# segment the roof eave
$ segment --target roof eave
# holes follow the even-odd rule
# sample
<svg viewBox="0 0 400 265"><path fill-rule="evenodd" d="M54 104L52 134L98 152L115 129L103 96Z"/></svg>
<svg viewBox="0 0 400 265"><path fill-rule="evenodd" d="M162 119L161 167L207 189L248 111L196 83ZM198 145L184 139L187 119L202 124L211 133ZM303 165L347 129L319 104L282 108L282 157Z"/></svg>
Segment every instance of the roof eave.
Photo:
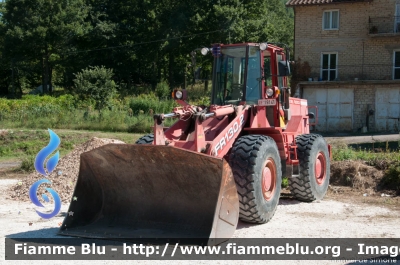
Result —
<svg viewBox="0 0 400 265"><path fill-rule="evenodd" d="M305 6L325 5L337 4L348 3L358 3L371 2L374 0L362 0L354 1L348 0L338 1L334 1L327 3L309 3L295 4L291 4L289 3L293 0L289 0L285 5L287 7Z"/></svg>

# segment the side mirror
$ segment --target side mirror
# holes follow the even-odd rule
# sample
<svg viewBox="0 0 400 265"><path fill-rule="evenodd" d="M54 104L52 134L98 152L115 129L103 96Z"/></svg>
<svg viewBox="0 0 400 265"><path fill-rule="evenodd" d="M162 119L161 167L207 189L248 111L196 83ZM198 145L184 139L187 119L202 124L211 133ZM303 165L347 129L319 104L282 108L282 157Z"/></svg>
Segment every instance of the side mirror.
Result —
<svg viewBox="0 0 400 265"><path fill-rule="evenodd" d="M288 61L279 61L278 66L279 70L278 68L279 74L277 75L282 76L289 76L290 74L290 66Z"/></svg>
<svg viewBox="0 0 400 265"><path fill-rule="evenodd" d="M313 112L309 112L307 115L310 119L314 119L315 118L315 114Z"/></svg>

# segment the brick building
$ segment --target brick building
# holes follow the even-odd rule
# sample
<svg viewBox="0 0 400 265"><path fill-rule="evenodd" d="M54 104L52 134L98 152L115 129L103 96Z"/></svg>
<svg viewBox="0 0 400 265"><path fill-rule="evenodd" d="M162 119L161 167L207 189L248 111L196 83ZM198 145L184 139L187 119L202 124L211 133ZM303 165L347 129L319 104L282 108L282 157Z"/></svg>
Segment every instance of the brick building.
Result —
<svg viewBox="0 0 400 265"><path fill-rule="evenodd" d="M315 129L322 131L355 131L367 127L369 131L399 131L400 121L400 0L289 0L286 5L294 8L295 20L295 34L294 55L296 60L307 61L311 67L310 76L306 79L314 81L299 83L301 96L308 99L310 104L318 105L320 122Z"/></svg>

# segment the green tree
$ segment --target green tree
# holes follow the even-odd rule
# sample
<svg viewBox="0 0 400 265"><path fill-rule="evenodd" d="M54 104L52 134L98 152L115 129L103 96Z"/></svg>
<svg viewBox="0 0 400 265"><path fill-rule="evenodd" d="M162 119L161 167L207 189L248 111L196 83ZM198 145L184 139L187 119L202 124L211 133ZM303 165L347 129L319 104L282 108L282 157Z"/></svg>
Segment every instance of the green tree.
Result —
<svg viewBox="0 0 400 265"><path fill-rule="evenodd" d="M74 39L74 41L66 53L64 63L68 77L65 83L69 87L73 78L73 74L81 69L85 68L90 65L103 65L106 67L115 69L115 67L118 63L116 59L111 56L112 47L117 37L116 30L117 24L111 21L110 14L112 14L112 8L113 2L108 0L84 0L86 5L90 8L88 15L85 19L85 23L89 25L87 32L79 37Z"/></svg>
<svg viewBox="0 0 400 265"><path fill-rule="evenodd" d="M4 51L3 53L2 48L4 45L4 40L5 26L2 19L1 19L3 15L4 11L4 2L0 2L0 96L8 95L9 91L10 78L10 73L9 64L7 65L6 61L4 58Z"/></svg>
<svg viewBox="0 0 400 265"><path fill-rule="evenodd" d="M167 80L170 88L183 85L186 75L191 81L195 68L187 68L192 63L190 54L195 48L208 47L214 43L260 42L264 41L285 43L292 47L293 37L293 19L281 0L220 0L216 1L204 0L190 0L186 1L170 0L161 1L151 0L37 0L6 0L3 18L4 31L0 35L0 47L3 52L2 59L9 69L12 61L22 76L21 80L32 85L42 83L45 88L55 82L62 82L65 87L73 87L74 73L91 65L103 65L114 70L114 79L120 87L130 89L137 84L152 84L154 90L162 80ZM197 57L196 66L211 73L212 56Z"/></svg>
<svg viewBox="0 0 400 265"><path fill-rule="evenodd" d="M61 54L72 44L74 39L84 35L90 30L90 24L85 20L89 13L90 7L82 0L10 0L5 1L5 11L3 16L3 20L5 24L5 51L8 51L8 58L20 61L35 61L40 62L43 90L48 93L48 88L52 89L52 73L54 66L58 64L61 58Z"/></svg>
<svg viewBox="0 0 400 265"><path fill-rule="evenodd" d="M291 45L293 38L293 18L291 18L281 0L254 0L250 1L228 0L222 0L213 6L213 11L208 13L211 17L207 21L214 21L218 24L223 26L226 30L224 37L226 43L251 42L259 42L264 41L275 42L279 42Z"/></svg>
<svg viewBox="0 0 400 265"><path fill-rule="evenodd" d="M76 79L74 79L75 86L77 94L83 99L93 99L96 104L96 108L99 112L103 109L109 104L110 100L116 91L117 86L112 79L114 74L112 69L108 69L103 66L100 67L96 66L84 69L80 72L75 75Z"/></svg>

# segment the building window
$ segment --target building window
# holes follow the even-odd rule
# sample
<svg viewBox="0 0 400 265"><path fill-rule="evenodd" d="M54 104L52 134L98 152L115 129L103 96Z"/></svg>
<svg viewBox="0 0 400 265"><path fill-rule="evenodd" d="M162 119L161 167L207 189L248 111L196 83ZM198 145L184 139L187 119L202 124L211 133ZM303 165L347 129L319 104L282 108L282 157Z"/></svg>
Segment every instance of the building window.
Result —
<svg viewBox="0 0 400 265"><path fill-rule="evenodd" d="M394 60L393 68L394 66L393 73L393 79L400 79L400 50L396 51L394 51L394 57L393 62Z"/></svg>
<svg viewBox="0 0 400 265"><path fill-rule="evenodd" d="M324 11L323 16L323 29L326 30L335 30L339 29L339 11L337 10L331 10L329 11Z"/></svg>
<svg viewBox="0 0 400 265"><path fill-rule="evenodd" d="M337 68L338 54L336 53L324 53L322 54L321 63L321 79L324 81L332 81L336 79L337 77Z"/></svg>

